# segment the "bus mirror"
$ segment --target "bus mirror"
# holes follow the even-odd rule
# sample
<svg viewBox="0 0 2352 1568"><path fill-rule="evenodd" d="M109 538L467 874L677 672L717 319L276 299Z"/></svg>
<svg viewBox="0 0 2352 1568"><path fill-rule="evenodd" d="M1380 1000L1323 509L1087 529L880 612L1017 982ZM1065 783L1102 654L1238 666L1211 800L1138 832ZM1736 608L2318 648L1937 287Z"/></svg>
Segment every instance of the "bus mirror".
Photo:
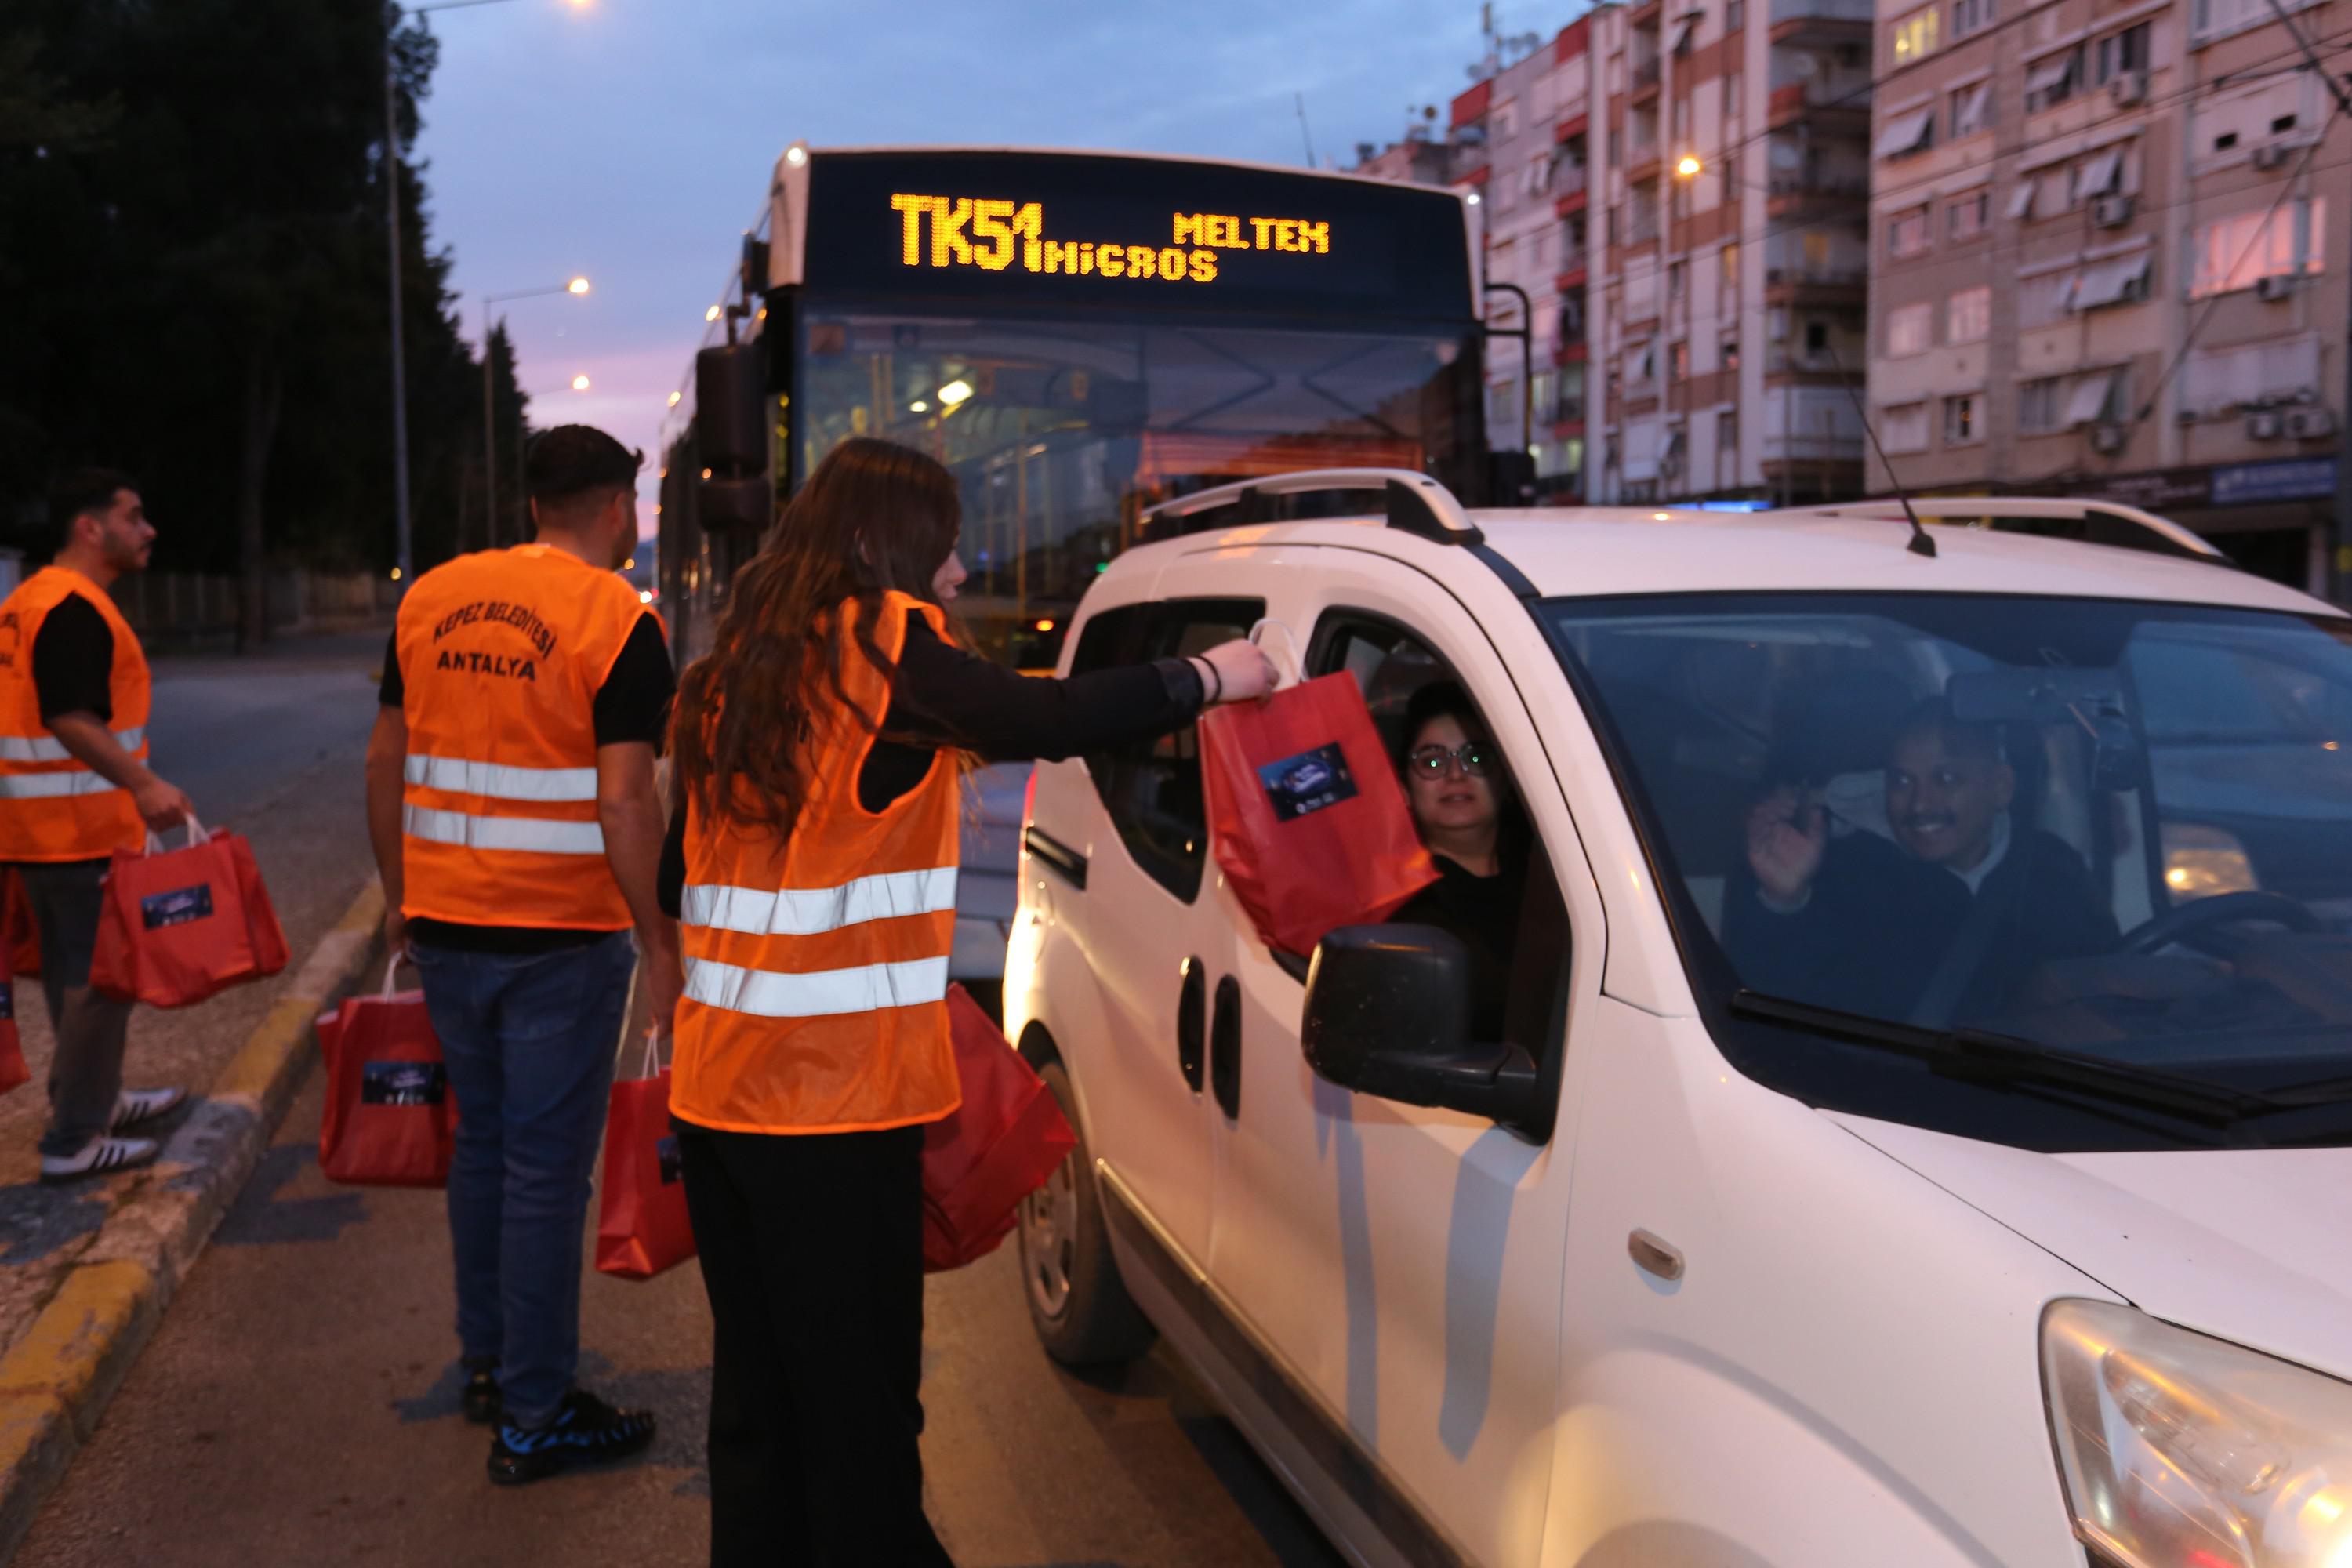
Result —
<svg viewBox="0 0 2352 1568"><path fill-rule="evenodd" d="M748 235L743 239L741 259L741 293L746 300L755 300L764 296L769 287L770 246L768 241Z"/></svg>
<svg viewBox="0 0 2352 1568"><path fill-rule="evenodd" d="M722 479L766 474L771 443L768 429L766 355L762 342L715 345L699 351L696 363L696 424L698 453L705 467Z"/></svg>
<svg viewBox="0 0 2352 1568"><path fill-rule="evenodd" d="M1492 452L1489 457L1489 504L1505 507L1531 505L1534 501L1537 474L1534 457L1524 451L1507 449Z"/></svg>
<svg viewBox="0 0 2352 1568"><path fill-rule="evenodd" d="M716 532L734 530L764 531L772 520L774 499L768 477L760 475L745 479L715 479L698 481L696 500L697 520L703 530Z"/></svg>

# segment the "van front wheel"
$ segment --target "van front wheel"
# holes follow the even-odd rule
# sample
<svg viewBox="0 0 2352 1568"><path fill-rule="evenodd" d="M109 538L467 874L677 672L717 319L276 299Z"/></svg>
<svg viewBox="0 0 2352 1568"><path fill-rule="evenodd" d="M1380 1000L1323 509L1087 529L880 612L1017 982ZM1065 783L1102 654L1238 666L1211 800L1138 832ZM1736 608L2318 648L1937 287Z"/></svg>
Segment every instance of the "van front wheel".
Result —
<svg viewBox="0 0 2352 1568"><path fill-rule="evenodd" d="M1025 1298L1035 1331L1050 1356L1066 1365L1080 1367L1132 1361L1150 1347L1156 1332L1128 1293L1112 1258L1088 1147L1081 1131L1078 1144L1043 1187L1022 1203L1017 1233ZM1066 1070L1058 1061L1048 1061L1038 1070L1075 1131L1079 1121Z"/></svg>

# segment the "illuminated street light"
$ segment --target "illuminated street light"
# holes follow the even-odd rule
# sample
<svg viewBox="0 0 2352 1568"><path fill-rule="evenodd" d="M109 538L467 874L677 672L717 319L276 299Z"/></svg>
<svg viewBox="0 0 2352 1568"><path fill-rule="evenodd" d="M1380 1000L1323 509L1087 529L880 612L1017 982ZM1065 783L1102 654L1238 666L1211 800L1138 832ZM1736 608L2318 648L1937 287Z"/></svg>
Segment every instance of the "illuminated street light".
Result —
<svg viewBox="0 0 2352 1568"><path fill-rule="evenodd" d="M585 275L574 275L567 283L530 289L486 295L482 298L483 316L482 360L485 433L485 479L488 507L486 513L486 543L497 546L498 500L492 343L492 307L509 301L564 294L576 298L585 296L591 289ZM525 446L519 410L517 445L519 468L522 461Z"/></svg>
<svg viewBox="0 0 2352 1568"><path fill-rule="evenodd" d="M674 390L667 397L667 406L675 408L682 400L682 393Z"/></svg>
<svg viewBox="0 0 2352 1568"><path fill-rule="evenodd" d="M960 379L950 382L938 390L938 398L944 405L951 408L969 399L974 392L968 381Z"/></svg>
<svg viewBox="0 0 2352 1568"><path fill-rule="evenodd" d="M719 320L722 312L721 306L714 304L706 310L705 319L707 322L714 322Z"/></svg>
<svg viewBox="0 0 2352 1568"><path fill-rule="evenodd" d="M589 293L591 287L588 279L583 276L574 276L565 287L567 291L573 296L583 296Z"/></svg>
<svg viewBox="0 0 2352 1568"><path fill-rule="evenodd" d="M1694 178L1701 173L1703 166L1701 161L1695 155L1685 154L1678 162L1675 167L1675 173L1679 177L1686 179Z"/></svg>
<svg viewBox="0 0 2352 1568"><path fill-rule="evenodd" d="M590 378L584 374L577 374L571 383L572 389L576 392L585 392L590 390L591 384Z"/></svg>
<svg viewBox="0 0 2352 1568"><path fill-rule="evenodd" d="M918 399L909 404L909 412L917 414L923 414L929 411L929 405L927 400Z"/></svg>

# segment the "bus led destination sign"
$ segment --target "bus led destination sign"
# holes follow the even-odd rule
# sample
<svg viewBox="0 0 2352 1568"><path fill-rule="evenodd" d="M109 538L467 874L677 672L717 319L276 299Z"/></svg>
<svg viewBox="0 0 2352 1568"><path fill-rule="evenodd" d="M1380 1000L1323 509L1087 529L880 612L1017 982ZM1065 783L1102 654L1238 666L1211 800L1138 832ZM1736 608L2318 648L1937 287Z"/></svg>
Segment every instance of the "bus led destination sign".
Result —
<svg viewBox="0 0 2352 1568"><path fill-rule="evenodd" d="M1332 249L1329 220L1177 212L1170 216L1170 243L1160 245L1096 239L1063 239L1046 237L1042 202L893 193L888 201L898 220L903 266L941 268L970 266L998 272L1017 266L1030 273L1213 283L1219 277L1219 250L1249 250L1325 256Z"/></svg>

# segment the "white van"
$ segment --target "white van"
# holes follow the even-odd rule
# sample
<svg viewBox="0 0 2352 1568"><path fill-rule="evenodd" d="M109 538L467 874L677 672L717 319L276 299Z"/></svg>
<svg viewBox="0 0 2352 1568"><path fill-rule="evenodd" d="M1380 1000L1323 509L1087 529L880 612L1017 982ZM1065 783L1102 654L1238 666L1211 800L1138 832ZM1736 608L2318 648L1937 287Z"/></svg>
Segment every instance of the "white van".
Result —
<svg viewBox="0 0 2352 1568"><path fill-rule="evenodd" d="M1024 1214L1019 1242L1033 1319L1048 1351L1072 1364L1130 1357L1167 1335L1342 1550L1363 1564L2352 1568L2352 624L2319 602L2231 569L2193 534L2132 509L2091 501L1921 500L1925 531L1891 502L1753 515L1593 508L1470 514L1424 476L1355 469L1258 481L1173 502L1085 598L1063 670L1196 650L1271 620L1294 632L1306 675L1352 673L1390 739L1417 689L1450 679L1475 702L1482 758L1517 804L1524 853L1490 884L1509 901L1502 1001L1472 997L1465 933L1412 923L1338 931L1312 955L1270 952L1224 886L1209 845L1192 735L1037 769L1004 986L1007 1029L1063 1099L1083 1147Z"/></svg>

